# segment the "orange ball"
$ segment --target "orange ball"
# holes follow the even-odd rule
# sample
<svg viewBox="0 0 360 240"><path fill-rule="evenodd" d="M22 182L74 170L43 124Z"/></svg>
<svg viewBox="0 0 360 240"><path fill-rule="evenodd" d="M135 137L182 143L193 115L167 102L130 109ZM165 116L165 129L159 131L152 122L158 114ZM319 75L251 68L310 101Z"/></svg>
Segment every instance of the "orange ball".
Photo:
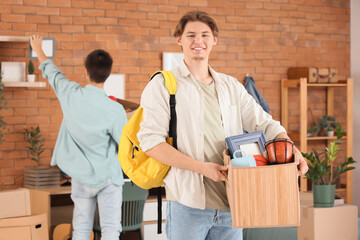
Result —
<svg viewBox="0 0 360 240"><path fill-rule="evenodd" d="M264 156L260 155L253 155L254 159L255 157L256 165L259 166L264 166L268 165L268 161L267 160Z"/></svg>

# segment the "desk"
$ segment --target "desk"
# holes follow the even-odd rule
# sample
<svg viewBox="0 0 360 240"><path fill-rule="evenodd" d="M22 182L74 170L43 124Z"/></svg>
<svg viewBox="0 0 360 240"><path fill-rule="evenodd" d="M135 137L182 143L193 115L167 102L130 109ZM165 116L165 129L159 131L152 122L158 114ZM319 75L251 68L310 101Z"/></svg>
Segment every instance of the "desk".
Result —
<svg viewBox="0 0 360 240"><path fill-rule="evenodd" d="M38 189L30 189L30 196L31 214L38 214L45 213L47 214L50 239L52 239L52 231L55 226L62 223L71 223L72 219L73 207L73 203L70 197L71 191L71 187L69 186L67 187L44 188Z"/></svg>

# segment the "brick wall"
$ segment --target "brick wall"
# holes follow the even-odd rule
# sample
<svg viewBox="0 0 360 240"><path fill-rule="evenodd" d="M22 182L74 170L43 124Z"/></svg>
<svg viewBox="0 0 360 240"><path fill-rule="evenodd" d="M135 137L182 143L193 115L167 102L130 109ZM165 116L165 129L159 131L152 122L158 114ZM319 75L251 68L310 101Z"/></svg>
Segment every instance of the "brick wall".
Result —
<svg viewBox="0 0 360 240"><path fill-rule="evenodd" d="M270 106L271 112L275 119L280 119L280 79L285 78L287 69L292 66L338 67L341 78L349 76L350 62L349 0L265 0L261 1L243 0L239 1L229 0L220 1L216 0L130 0L126 1L112 0L103 1L79 0L2 0L0 4L0 35L28 36L35 33L48 37L56 37L56 63L70 79L85 84L83 61L88 52L96 48L102 48L110 52L114 59L113 73L126 74L126 99L138 102L142 91L152 73L161 68L162 52L171 52L180 51L172 34L179 18L187 11L197 9L207 11L218 21L220 28L220 37L217 45L213 50L210 63L215 70L232 75L242 81L246 72L253 76L259 89L264 95ZM52 90L48 86L44 88L6 88L5 93L8 103L8 111L2 112L8 125L4 143L0 147L0 190L18 187L23 184L23 168L36 165L31 161L25 148L26 144L23 139L23 128L28 127L40 125L45 141L45 151L41 157L41 165L48 165L50 159L62 118L60 106ZM27 43L0 43L0 61L28 61ZM292 109L290 119L298 122L298 93L294 91L290 105ZM325 100L325 96L315 92L309 97L309 103ZM317 119L324 114L321 104L314 104ZM45 81L36 69L37 81ZM298 124L290 124L289 129L294 130L298 129ZM34 62L37 69L39 63Z"/></svg>

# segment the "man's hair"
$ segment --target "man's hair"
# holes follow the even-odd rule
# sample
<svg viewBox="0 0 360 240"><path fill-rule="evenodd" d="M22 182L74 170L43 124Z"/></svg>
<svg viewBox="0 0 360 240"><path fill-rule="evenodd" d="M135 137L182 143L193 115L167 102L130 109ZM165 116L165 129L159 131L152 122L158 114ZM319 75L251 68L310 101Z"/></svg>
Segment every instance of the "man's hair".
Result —
<svg viewBox="0 0 360 240"><path fill-rule="evenodd" d="M183 34L185 27L188 22L200 22L204 23L210 27L214 36L217 37L219 32L218 26L216 22L208 13L201 11L190 11L185 14L179 21L178 25L176 27L174 34L175 37L181 36Z"/></svg>
<svg viewBox="0 0 360 240"><path fill-rule="evenodd" d="M99 49L91 52L86 58L85 62L85 66L88 72L90 80L93 82L98 83L103 83L109 76L111 72L113 62L112 58L109 53L103 50Z"/></svg>

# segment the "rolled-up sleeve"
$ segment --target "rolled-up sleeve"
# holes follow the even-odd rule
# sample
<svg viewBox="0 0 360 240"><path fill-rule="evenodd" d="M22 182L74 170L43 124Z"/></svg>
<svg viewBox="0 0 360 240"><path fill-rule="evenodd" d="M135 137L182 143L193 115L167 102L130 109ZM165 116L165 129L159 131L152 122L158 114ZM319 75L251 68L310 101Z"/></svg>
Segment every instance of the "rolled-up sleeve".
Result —
<svg viewBox="0 0 360 240"><path fill-rule="evenodd" d="M42 74L44 78L48 79L49 84L51 85L60 101L61 101L61 97L65 94L69 94L69 91L66 91L70 88L77 88L81 87L77 82L73 82L67 79L65 75L59 69L50 59L48 59L42 63L39 67L39 68L42 72Z"/></svg>
<svg viewBox="0 0 360 240"><path fill-rule="evenodd" d="M140 130L137 135L141 147L143 151L147 151L151 149L161 143L166 142L166 138L168 137L169 126L170 116L169 98L169 94L165 85L164 79L162 75L158 74L154 79L150 81L143 91L140 104L143 109L143 120L140 124Z"/></svg>
<svg viewBox="0 0 360 240"><path fill-rule="evenodd" d="M238 84L240 96L240 105L242 120L243 125L244 129L250 132L263 130L268 140L273 139L281 132L286 132L285 128L281 126L280 122L273 119L271 115L265 112L262 108L254 99L251 95L249 95L243 85Z"/></svg>

